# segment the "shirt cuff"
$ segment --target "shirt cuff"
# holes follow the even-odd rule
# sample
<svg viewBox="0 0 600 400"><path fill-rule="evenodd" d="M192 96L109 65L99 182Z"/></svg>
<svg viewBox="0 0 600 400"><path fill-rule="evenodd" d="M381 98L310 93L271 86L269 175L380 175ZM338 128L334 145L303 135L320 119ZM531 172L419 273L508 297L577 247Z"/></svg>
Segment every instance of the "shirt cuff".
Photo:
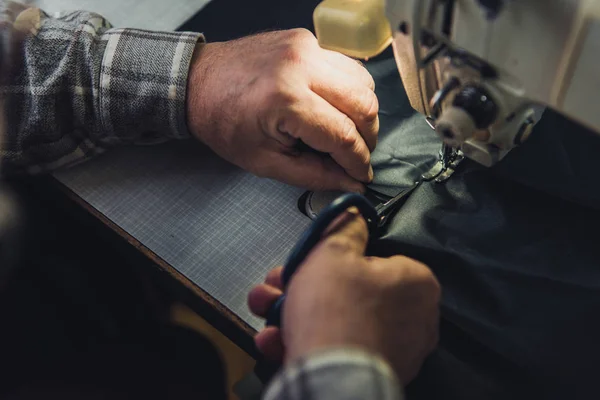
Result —
<svg viewBox="0 0 600 400"><path fill-rule="evenodd" d="M109 29L102 34L105 48L99 73L99 89L98 96L101 125L104 131L113 134L105 139L121 142L147 143L170 138L189 138L186 116L186 98L188 75L193 54L198 43L204 43L203 34L187 32L158 32L130 29Z"/></svg>
<svg viewBox="0 0 600 400"><path fill-rule="evenodd" d="M309 398L314 400L327 399L364 399L399 400L403 398L399 383L391 367L382 359L373 355L360 350L343 348L344 349L331 349L314 354L304 359L299 360L288 366L276 376L267 390L264 400L289 399L302 399Z"/></svg>

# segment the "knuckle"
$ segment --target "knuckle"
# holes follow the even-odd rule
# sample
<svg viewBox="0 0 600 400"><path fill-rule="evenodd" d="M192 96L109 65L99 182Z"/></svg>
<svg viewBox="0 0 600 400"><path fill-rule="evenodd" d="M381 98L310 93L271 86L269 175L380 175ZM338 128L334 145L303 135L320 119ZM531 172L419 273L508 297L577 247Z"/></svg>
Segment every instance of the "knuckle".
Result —
<svg viewBox="0 0 600 400"><path fill-rule="evenodd" d="M369 239L368 226L366 220L361 216L357 216L356 219L359 226L359 227L358 231L357 229L358 239L362 241L366 241Z"/></svg>
<svg viewBox="0 0 600 400"><path fill-rule="evenodd" d="M283 87L276 92L272 94L271 98L275 103L271 103L279 108L290 111L295 116L298 112L296 106L299 100L297 95Z"/></svg>
<svg viewBox="0 0 600 400"><path fill-rule="evenodd" d="M348 151L352 153L363 166L368 166L370 162L370 153L362 141L363 140L360 136L353 120L347 116L345 116L341 125L339 137L339 147L344 151ZM365 168L365 173L368 171Z"/></svg>
<svg viewBox="0 0 600 400"><path fill-rule="evenodd" d="M411 273L416 284L425 297L435 303L438 303L441 297L441 287L437 279L431 270L423 264L414 260L411 260Z"/></svg>
<svg viewBox="0 0 600 400"><path fill-rule="evenodd" d="M286 108L297 102L297 95L287 82L285 80L274 77L273 78L265 81L265 85L263 89L268 105L271 106L275 105L277 106Z"/></svg>
<svg viewBox="0 0 600 400"><path fill-rule="evenodd" d="M348 237L355 247L359 244L365 243L369 240L367 225L363 218L358 218L360 224L358 229L354 230L348 234Z"/></svg>
<svg viewBox="0 0 600 400"><path fill-rule="evenodd" d="M441 296L441 287L437 279L433 273L425 264L410 258L403 256L396 256L389 260L393 262L393 270L397 272L396 278L397 283L409 290L412 293L417 294L420 299L429 304L435 304L439 303ZM389 272L389 268L384 270Z"/></svg>
<svg viewBox="0 0 600 400"><path fill-rule="evenodd" d="M371 158L371 154L367 147L364 143L362 138L356 141L355 145L353 148L353 150L356 155L357 159L360 163L360 167L361 171L365 173L365 177L368 173L368 167L370 164Z"/></svg>
<svg viewBox="0 0 600 400"><path fill-rule="evenodd" d="M375 87L375 82L373 77L366 68L365 64L358 60L355 60L362 68L361 72L363 76L362 77L362 82L368 86L371 91L374 91Z"/></svg>
<svg viewBox="0 0 600 400"><path fill-rule="evenodd" d="M284 61L288 63L295 64L299 64L303 62L303 53L301 48L297 42L291 41L293 42L286 43L282 48L280 52L279 58Z"/></svg>
<svg viewBox="0 0 600 400"><path fill-rule="evenodd" d="M378 99L376 95L373 91L369 91L364 97L365 100L363 102L364 106L363 108L365 111L362 116L364 122L368 124L373 124L378 117L379 108L379 104Z"/></svg>
<svg viewBox="0 0 600 400"><path fill-rule="evenodd" d="M324 243L324 247L327 251L339 253L346 253L350 252L353 248L354 243L350 237L346 236L334 235L326 240Z"/></svg>
<svg viewBox="0 0 600 400"><path fill-rule="evenodd" d="M368 167L371 163L371 155L369 151L365 151L360 153L360 157L361 165L365 166L365 174L368 175Z"/></svg>
<svg viewBox="0 0 600 400"><path fill-rule="evenodd" d="M348 222L355 225L350 228L345 230L343 234L335 234L327 238L324 242L324 246L326 250L344 254L352 253L353 254L366 243L368 242L369 236L366 222L361 216L356 216L354 220Z"/></svg>
<svg viewBox="0 0 600 400"><path fill-rule="evenodd" d="M375 84L376 86L374 79L371 74L367 72L367 76L366 81L369 88L373 91L375 90ZM366 72L366 69L365 70Z"/></svg>
<svg viewBox="0 0 600 400"><path fill-rule="evenodd" d="M347 116L345 116L341 124L339 142L340 147L344 149L354 149L357 144L357 134L356 127L353 121Z"/></svg>
<svg viewBox="0 0 600 400"><path fill-rule="evenodd" d="M289 63L298 64L302 63L306 54L307 47L313 45L316 41L316 39L310 31L302 28L293 29L286 32L287 36L287 40L284 40L281 49L279 58Z"/></svg>
<svg viewBox="0 0 600 400"><path fill-rule="evenodd" d="M300 41L314 41L315 37L310 30L303 28L297 28L287 31L290 33L291 37Z"/></svg>

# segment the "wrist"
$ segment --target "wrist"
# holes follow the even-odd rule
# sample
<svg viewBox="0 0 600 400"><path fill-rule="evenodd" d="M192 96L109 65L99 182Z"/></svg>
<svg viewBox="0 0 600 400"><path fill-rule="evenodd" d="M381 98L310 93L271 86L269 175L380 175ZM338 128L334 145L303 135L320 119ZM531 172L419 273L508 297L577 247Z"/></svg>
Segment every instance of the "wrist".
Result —
<svg viewBox="0 0 600 400"><path fill-rule="evenodd" d="M313 355L331 351L347 351L355 353L369 354L381 358L385 358L376 342L363 338L355 339L347 338L330 338L327 340L302 341L301 343L296 343L286 346L286 363L293 363L297 361Z"/></svg>
<svg viewBox="0 0 600 400"><path fill-rule="evenodd" d="M206 142L202 136L203 130L203 124L211 120L210 111L206 106L204 99L211 98L209 91L209 73L212 62L212 51L215 44L198 43L195 48L191 59L188 77L186 96L186 121L188 129L192 136L201 141Z"/></svg>

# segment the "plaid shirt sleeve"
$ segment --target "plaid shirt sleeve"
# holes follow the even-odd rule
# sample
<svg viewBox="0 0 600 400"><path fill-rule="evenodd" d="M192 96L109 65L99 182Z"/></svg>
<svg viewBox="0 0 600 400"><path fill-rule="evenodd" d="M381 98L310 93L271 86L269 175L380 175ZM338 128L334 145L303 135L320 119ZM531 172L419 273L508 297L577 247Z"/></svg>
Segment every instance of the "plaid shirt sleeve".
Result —
<svg viewBox="0 0 600 400"><path fill-rule="evenodd" d="M94 13L79 11L53 18L38 9L30 8L18 15L14 26L26 27L27 34L23 36L17 63L9 79L3 79L1 88L5 114L5 130L1 151L4 173L18 172L39 173L80 162L117 145L158 142L171 139L188 137L185 110L188 70L196 45L204 41L203 36L197 33L154 32L130 29L113 29L105 19Z"/></svg>
<svg viewBox="0 0 600 400"><path fill-rule="evenodd" d="M304 399L319 400L401 400L403 396L396 377L390 367L383 360L361 351L348 349L332 349L298 361L287 367L275 377L265 393L264 400L300 400Z"/></svg>

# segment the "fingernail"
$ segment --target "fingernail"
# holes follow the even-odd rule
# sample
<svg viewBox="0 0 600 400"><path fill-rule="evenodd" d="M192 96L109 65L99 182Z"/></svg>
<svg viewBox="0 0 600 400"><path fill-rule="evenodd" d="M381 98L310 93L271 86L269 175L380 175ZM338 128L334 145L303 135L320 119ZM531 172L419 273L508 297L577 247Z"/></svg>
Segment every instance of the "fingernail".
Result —
<svg viewBox="0 0 600 400"><path fill-rule="evenodd" d="M347 212L355 215L359 215L360 213L359 209L356 207L349 207L351 208L347 209Z"/></svg>
<svg viewBox="0 0 600 400"><path fill-rule="evenodd" d="M369 168L368 176L369 180L370 183L373 180L374 176L374 171L372 165L370 165Z"/></svg>

